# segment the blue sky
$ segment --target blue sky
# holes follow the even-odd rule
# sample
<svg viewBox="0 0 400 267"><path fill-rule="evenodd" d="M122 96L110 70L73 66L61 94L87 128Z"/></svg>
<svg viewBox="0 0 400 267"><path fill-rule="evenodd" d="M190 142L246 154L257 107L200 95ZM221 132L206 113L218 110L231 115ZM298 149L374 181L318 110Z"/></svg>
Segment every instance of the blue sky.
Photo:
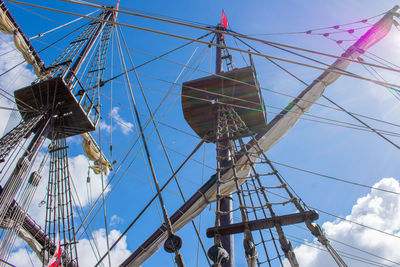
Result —
<svg viewBox="0 0 400 267"><path fill-rule="evenodd" d="M284 1L254 1L250 4L245 4L241 1L122 1L121 8L135 9L210 25L214 25L219 21L221 10L225 10L231 29L244 34L258 34L298 32L357 21L380 14L392 8L397 1ZM304 120L300 120L290 132L266 154L274 161L372 186L385 177L399 178L398 149L372 133ZM278 169L304 201L311 206L342 216L350 214L357 200L369 193L369 189L330 180L277 165ZM400 124L398 102L384 87L347 77L342 77L326 90L326 95L350 111L394 123ZM111 229L122 231L153 195L149 182L151 178L145 166L146 162L140 153L137 160L130 168L124 163L118 179L126 168L126 173L107 204L108 222L115 215ZM113 137L114 155L125 154L124 150L136 136L132 113L125 108L130 106L125 86L120 78L113 86L115 102L111 108L109 87L105 88L103 97L101 143L106 154L110 157L108 148L111 142L110 117L113 108L113 117L118 112L119 120L113 122ZM179 52L167 56L168 61L159 61L142 68L138 72L152 109L156 108L171 84L152 78L154 77L171 82L178 76L183 66L174 63L185 64L196 48L193 60L204 50L204 45L192 45ZM131 50L134 64L138 65L152 58L144 52L156 56L186 42L186 41L131 29L123 28L123 33ZM198 162L191 161L178 175L187 198L214 172L211 168L203 168L201 163L205 154L207 166L215 167L215 153L213 144L207 144L205 150L201 149L194 157ZM306 87L261 58L254 58L261 87L294 96ZM340 55L343 51L336 43L320 35L294 34L258 36L265 39L336 55ZM200 140L161 125L160 129L166 146L172 148L169 152L173 164L176 169L185 158L175 151L188 155ZM161 224L157 206L153 205L127 236L127 249L132 251ZM11 3L6 3L28 38L59 25L34 15ZM182 116L179 93L181 87L177 86L155 117L159 120L168 109L164 123L193 134ZM193 38L203 35L202 31L120 14L119 22L160 30ZM370 52L399 65L399 31L394 28L384 40L372 48ZM158 136L154 135L149 141L150 152L154 161L157 175L161 185L170 177L169 168L160 145L156 141ZM196 266L197 241L189 224L178 233L183 239L184 245L182 251L187 266ZM346 114L319 106L314 106L308 114L358 124ZM163 194L170 216L182 203L176 187L172 182ZM58 1L30 1L38 4L85 14L93 9ZM281 64L310 84L321 71L283 63ZM266 105L282 108L292 99L264 90L263 94ZM144 266L173 266L170 256L160 249ZM210 48L205 48L203 63L199 67L204 73L187 74L183 81L204 76L210 71ZM134 76L132 72L130 78L134 86L135 97L144 123L148 114ZM30 8L29 9L60 23L68 22L76 17ZM32 42L37 50L68 32L67 29ZM290 55L262 45L251 43L266 54L306 62ZM60 45L56 48L51 48L40 54L48 66L64 46ZM213 224L213 212L207 209L202 217L201 232L205 240L205 229ZM78 141L74 139L71 143L70 157L76 158L83 153ZM389 82L398 84L400 80L395 72L378 71ZM371 77L359 64L353 64L349 70L365 77ZM392 127L372 121L367 121L373 127L398 132L398 127ZM93 229L104 228L103 218L101 214L96 217ZM237 67L244 67L245 63L238 53L233 53ZM288 231L302 238L313 240L311 236L292 229ZM320 213L319 224L336 219ZM312 57L330 64L334 59L307 54ZM268 120L272 119L276 110L267 106ZM244 266L245 262L238 251L237 266ZM129 160L139 151L139 146L135 146ZM204 255L200 254L200 267L205 265ZM344 34L340 39L354 39L354 37ZM148 137L153 130L150 126L145 132ZM400 143L399 137L390 137L395 143ZM212 244L211 240L206 240L206 248ZM121 69L115 68L112 73L120 73ZM236 46L232 40L227 40L229 45ZM113 5L115 1L105 1L108 5ZM362 31L355 31L357 36L362 35ZM346 48L352 42L344 42ZM113 47L115 58L118 51ZM321 99L320 104L329 104ZM241 247L241 239L236 243Z"/></svg>

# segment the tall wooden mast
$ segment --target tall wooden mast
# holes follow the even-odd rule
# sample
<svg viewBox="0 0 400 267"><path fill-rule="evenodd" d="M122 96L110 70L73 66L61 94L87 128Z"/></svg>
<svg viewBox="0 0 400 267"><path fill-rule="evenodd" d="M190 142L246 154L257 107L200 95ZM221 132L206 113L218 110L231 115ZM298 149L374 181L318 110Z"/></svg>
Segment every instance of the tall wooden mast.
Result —
<svg viewBox="0 0 400 267"><path fill-rule="evenodd" d="M230 142L228 138L224 138L224 140L216 142L217 164L217 168L222 170L229 167L230 161L230 152L228 148ZM221 198L219 202L220 207L219 208L221 212L226 214L220 216L220 224L221 226L233 224L233 213L231 212L233 208L233 200L231 195L228 195ZM234 235L225 235L220 237L222 247L228 252L229 256L229 260L222 264L223 267L234 267ZM220 75L223 71L222 52L221 46L216 46L216 58L215 73ZM224 45L224 35L220 32L216 32L216 43L219 45ZM222 24L218 24L216 29L222 31L226 29Z"/></svg>

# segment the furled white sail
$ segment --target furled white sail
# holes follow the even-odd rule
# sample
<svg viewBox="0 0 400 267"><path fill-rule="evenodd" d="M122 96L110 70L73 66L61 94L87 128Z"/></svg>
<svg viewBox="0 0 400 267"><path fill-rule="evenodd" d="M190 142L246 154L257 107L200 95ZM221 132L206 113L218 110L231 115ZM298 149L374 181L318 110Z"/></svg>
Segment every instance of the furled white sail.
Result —
<svg viewBox="0 0 400 267"><path fill-rule="evenodd" d="M38 77L41 75L44 64L37 58L35 58L33 48L31 50L31 46L29 42L23 34L18 25L13 18L12 18L4 4L3 4L1 0L0 5L0 32L7 34L12 34L15 46L22 55L28 64L32 66L35 72Z"/></svg>
<svg viewBox="0 0 400 267"><path fill-rule="evenodd" d="M264 152L268 150L280 140L296 123L299 119L322 95L326 87L335 81L341 76L340 72L345 70L349 65L350 61L346 59L356 59L369 48L384 37L390 30L393 23L393 16L399 17L396 11L400 8L396 6L391 10L341 56L343 57L338 59L325 71L279 114L256 136L258 144ZM176 232L196 217L208 204L216 199L216 188L215 177L213 177L203 186L177 211L171 217L171 222ZM167 233L164 227L160 227L127 259L120 266L139 266L162 246L167 237ZM230 170L222 175L221 180L230 182L222 183L221 194L227 194L235 190L236 186L233 180L233 172ZM247 177L250 171L250 166L246 164L248 158L244 155L238 159L237 165L242 167L236 170L238 177ZM248 143L250 155L257 153L257 144L252 142ZM238 180L244 183L244 178Z"/></svg>
<svg viewBox="0 0 400 267"><path fill-rule="evenodd" d="M85 134L81 134L82 139L82 144L83 150L85 154L88 158L89 160L93 161L93 165L89 167L97 174L99 174L102 172L106 175L108 175L110 171L114 170L113 169L112 165L110 163L102 152L93 138L90 133L83 133Z"/></svg>

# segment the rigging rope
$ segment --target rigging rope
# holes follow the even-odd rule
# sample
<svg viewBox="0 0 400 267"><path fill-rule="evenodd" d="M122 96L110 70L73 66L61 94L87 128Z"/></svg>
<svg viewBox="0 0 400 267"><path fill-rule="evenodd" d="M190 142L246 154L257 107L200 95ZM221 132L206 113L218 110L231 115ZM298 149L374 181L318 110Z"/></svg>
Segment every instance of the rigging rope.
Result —
<svg viewBox="0 0 400 267"><path fill-rule="evenodd" d="M319 31L329 29L334 29L336 30L344 26L352 25L362 23L366 23L370 20L372 19L383 15L387 13L385 12L373 16L365 19L364 19L352 22L341 24L339 24L332 26L325 27L315 28L305 31L289 32L269 33L262 34L264 33L258 34L247 34L250 36L258 36L277 35L296 34L312 34L312 32L317 31Z"/></svg>
<svg viewBox="0 0 400 267"><path fill-rule="evenodd" d="M170 238L180 238L175 236L164 202L160 189L158 181L150 154L147 143L146 138L144 134L142 125L137 108L135 100L133 95L131 83L127 73L125 77L128 84L130 95L130 99L133 106L138 126L141 133L140 134L142 141L146 154L147 160L150 167L151 172L154 184L156 188L158 194L158 198L161 206L165 224ZM179 252L179 247L174 247L174 241L171 241L172 246L172 250L175 254L175 260L179 267L184 266L182 256ZM122 50L120 45L119 48L120 56L125 72L127 72L127 70ZM118 43L120 43L119 36L117 33L117 36ZM140 81L138 80L138 81L140 85Z"/></svg>
<svg viewBox="0 0 400 267"><path fill-rule="evenodd" d="M400 195L400 193L398 192L393 191L381 188L370 186L365 184L359 183L328 175L304 169L286 164L280 162L274 161L270 161L276 164L285 167L289 168L303 172L315 175L326 178L345 183L351 184L357 186L384 192L393 194Z"/></svg>
<svg viewBox="0 0 400 267"><path fill-rule="evenodd" d="M82 221L82 214L85 215L85 213L83 209L83 206L78 194L74 181L74 179L71 179L71 182L73 190L74 195L72 195L72 198L74 202L75 206L77 206L77 209L76 209L80 220ZM100 256L100 252L99 251L97 242L94 237L92 230L88 226L89 234L87 232L85 233L87 237L93 253L97 261ZM92 243L94 243L94 249L92 244ZM70 174L69 174L70 176L72 175ZM89 200L88 203L90 203ZM97 251L97 255L96 253Z"/></svg>

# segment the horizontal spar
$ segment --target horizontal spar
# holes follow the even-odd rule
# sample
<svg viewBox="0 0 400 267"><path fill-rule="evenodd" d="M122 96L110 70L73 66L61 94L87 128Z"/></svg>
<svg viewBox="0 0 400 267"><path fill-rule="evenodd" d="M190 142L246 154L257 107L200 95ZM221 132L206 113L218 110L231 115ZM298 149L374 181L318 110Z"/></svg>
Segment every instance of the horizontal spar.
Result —
<svg viewBox="0 0 400 267"><path fill-rule="evenodd" d="M317 212L313 210L303 212L285 215L250 221L221 226L216 227L208 228L206 233L209 238L216 236L218 234L222 236L232 234L243 233L247 226L251 232L252 231L270 228L274 227L275 225L279 225L283 226L305 222L307 219L312 221L317 220L319 216Z"/></svg>

